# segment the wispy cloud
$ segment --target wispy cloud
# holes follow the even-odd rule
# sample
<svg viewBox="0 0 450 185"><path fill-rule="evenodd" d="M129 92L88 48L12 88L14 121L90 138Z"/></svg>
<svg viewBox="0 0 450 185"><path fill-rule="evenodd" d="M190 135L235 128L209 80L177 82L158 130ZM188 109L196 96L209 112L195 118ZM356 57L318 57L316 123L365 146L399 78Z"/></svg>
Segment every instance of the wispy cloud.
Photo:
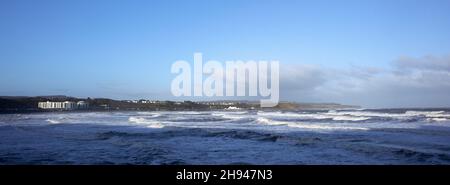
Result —
<svg viewBox="0 0 450 185"><path fill-rule="evenodd" d="M425 106L429 107L436 106L445 106L450 107L450 79L450 56L438 57L429 55L421 58L405 57L400 57L392 62L391 67L381 68L370 66L351 66L345 69L339 69L308 65L304 65L290 66L282 69L281 88L282 98L290 100L305 101L339 102L344 103L357 104L369 107L412 107Z"/></svg>

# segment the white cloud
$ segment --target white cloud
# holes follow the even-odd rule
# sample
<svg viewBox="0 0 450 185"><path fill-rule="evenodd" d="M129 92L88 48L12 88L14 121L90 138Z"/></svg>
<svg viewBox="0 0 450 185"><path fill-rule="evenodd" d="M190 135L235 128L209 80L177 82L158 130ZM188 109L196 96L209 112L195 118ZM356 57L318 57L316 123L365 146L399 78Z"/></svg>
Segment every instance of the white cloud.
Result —
<svg viewBox="0 0 450 185"><path fill-rule="evenodd" d="M287 100L321 102L334 102L361 105L367 107L433 107L437 106L442 107L450 107L450 57L441 57L427 56L421 58L401 57L393 62L391 67L385 68L378 68L370 66L351 66L346 69L336 69L310 65L289 66L281 69L281 98Z"/></svg>

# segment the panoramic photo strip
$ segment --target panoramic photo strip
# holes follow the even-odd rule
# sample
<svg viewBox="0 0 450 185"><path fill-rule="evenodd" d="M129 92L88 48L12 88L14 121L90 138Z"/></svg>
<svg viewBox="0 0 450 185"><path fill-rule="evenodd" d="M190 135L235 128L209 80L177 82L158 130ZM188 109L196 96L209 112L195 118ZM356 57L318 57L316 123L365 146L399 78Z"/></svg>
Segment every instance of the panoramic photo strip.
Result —
<svg viewBox="0 0 450 185"><path fill-rule="evenodd" d="M424 174L433 175L444 174L450 164L450 0L129 0L0 0L0 174L18 179L49 176L53 174L92 175L115 178L123 176L146 176L173 183L269 183L298 178L302 175L310 178L327 179L339 178L350 179L357 174L376 179L384 175L417 178Z"/></svg>

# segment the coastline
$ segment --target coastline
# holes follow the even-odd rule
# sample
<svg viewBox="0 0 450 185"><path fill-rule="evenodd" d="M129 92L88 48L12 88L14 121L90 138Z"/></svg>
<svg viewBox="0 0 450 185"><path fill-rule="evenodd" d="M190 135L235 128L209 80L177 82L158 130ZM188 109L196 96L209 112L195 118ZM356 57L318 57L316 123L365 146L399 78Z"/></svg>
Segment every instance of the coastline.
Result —
<svg viewBox="0 0 450 185"><path fill-rule="evenodd" d="M199 111L222 110L327 110L350 109L357 109L361 106L345 105L334 103L308 103L286 102L280 102L277 106L269 108L261 108L259 102L245 101L234 101L226 100L193 102L195 101L177 101L143 100L117 100L105 98L79 98L64 96L46 96L28 97L0 96L0 114L27 113L56 112L85 112L122 111ZM86 102L89 106L88 108L80 109L66 109L62 108L44 109L38 107L39 102L65 102L67 101L81 101Z"/></svg>

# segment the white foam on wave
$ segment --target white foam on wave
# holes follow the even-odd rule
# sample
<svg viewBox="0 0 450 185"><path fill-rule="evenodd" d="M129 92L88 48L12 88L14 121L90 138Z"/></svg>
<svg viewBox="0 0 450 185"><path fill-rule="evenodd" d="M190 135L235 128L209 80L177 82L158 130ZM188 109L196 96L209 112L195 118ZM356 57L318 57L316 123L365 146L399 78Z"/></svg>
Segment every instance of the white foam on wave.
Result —
<svg viewBox="0 0 450 185"><path fill-rule="evenodd" d="M171 112L169 113L177 114L192 115L197 115L204 114L204 112L194 111L178 111L176 112Z"/></svg>
<svg viewBox="0 0 450 185"><path fill-rule="evenodd" d="M271 125L287 125L290 123L288 122L276 121L268 119L269 118L260 117L256 119L256 122L260 124Z"/></svg>
<svg viewBox="0 0 450 185"><path fill-rule="evenodd" d="M406 111L405 114L411 116L424 116L428 118L450 118L450 114L446 114L445 111Z"/></svg>
<svg viewBox="0 0 450 185"><path fill-rule="evenodd" d="M347 112L342 112L330 111L326 113L322 113L325 115L330 116L331 119L337 121L362 121L370 119L372 117L366 117L368 116L350 114Z"/></svg>
<svg viewBox="0 0 450 185"><path fill-rule="evenodd" d="M247 111L214 111L210 114L213 116L218 116L226 118L239 119L251 116Z"/></svg>
<svg viewBox="0 0 450 185"><path fill-rule="evenodd" d="M281 111L273 112L269 112L259 111L258 110L257 115L264 116L282 117L302 117L306 116L306 114L302 114L286 112L279 112Z"/></svg>
<svg viewBox="0 0 450 185"><path fill-rule="evenodd" d="M229 119L237 120L242 119L247 117L248 116L233 115L223 115L222 118Z"/></svg>
<svg viewBox="0 0 450 185"><path fill-rule="evenodd" d="M325 125L309 124L294 123L292 124L288 124L289 127L293 127L307 129L327 130L369 130L369 128L359 127L340 126L329 126Z"/></svg>
<svg viewBox="0 0 450 185"><path fill-rule="evenodd" d="M308 124L296 122L287 122L271 120L267 118L261 117L260 117L256 119L256 122L260 124L276 126L277 125L283 125L294 128L298 128L312 130L369 130L369 128L360 127L344 126L332 126L316 124Z"/></svg>
<svg viewBox="0 0 450 185"><path fill-rule="evenodd" d="M46 121L52 124L57 124L62 123L60 121L52 119L47 119Z"/></svg>
<svg viewBox="0 0 450 185"><path fill-rule="evenodd" d="M339 112L335 112L331 111L327 113L302 113L284 112L286 113L280 112L260 112L262 111L258 112L258 115L263 116L287 118L291 118L312 119L320 119L318 120L325 119L331 119L335 121L362 121L370 119L370 117L357 116L347 115Z"/></svg>
<svg viewBox="0 0 450 185"><path fill-rule="evenodd" d="M335 121L361 121L368 120L374 117L381 117L398 119L400 120L409 119L416 116L424 116L427 118L437 118L435 119L428 119L434 121L445 121L450 119L450 115L444 111L407 111L404 113L389 113L366 111L339 111L331 110L324 113L317 112L319 113L305 113L283 112L267 112L259 111L257 114L261 116L273 117L286 118L314 119L318 120L325 119L331 119Z"/></svg>
<svg viewBox="0 0 450 185"><path fill-rule="evenodd" d="M336 121L362 121L370 119L370 117L365 117L349 116L342 116L336 115L338 116L333 116L332 119Z"/></svg>
<svg viewBox="0 0 450 185"><path fill-rule="evenodd" d="M138 112L137 114L141 115L145 115L146 117L153 118L160 117L161 115L161 113L153 112Z"/></svg>
<svg viewBox="0 0 450 185"><path fill-rule="evenodd" d="M248 112L214 112L210 114L213 116L221 117L227 119L237 120L249 117L249 115L243 115Z"/></svg>
<svg viewBox="0 0 450 185"><path fill-rule="evenodd" d="M149 120L145 118L141 117L137 117L131 116L128 121L131 123L133 123L141 126L145 126L151 128L162 128L165 126L158 122L153 120Z"/></svg>
<svg viewBox="0 0 450 185"><path fill-rule="evenodd" d="M449 120L450 120L450 114L444 111L407 111L404 113L385 113L381 112L363 111L342 111L338 112L330 111L328 114L342 115L353 116L361 118L367 118L376 117L391 118L399 120L408 120L417 117L426 117L425 121L430 122L445 122ZM338 119L334 119L332 120L336 120Z"/></svg>
<svg viewBox="0 0 450 185"><path fill-rule="evenodd" d="M410 115L432 115L441 114L445 113L445 111L406 111L405 114Z"/></svg>
<svg viewBox="0 0 450 185"><path fill-rule="evenodd" d="M339 112L329 112L329 113L341 115L346 115L364 117L380 117L397 118L405 118L409 116L402 113L401 114L397 113L384 113L380 112L364 111L341 111Z"/></svg>
<svg viewBox="0 0 450 185"><path fill-rule="evenodd" d="M427 121L434 122L444 122L450 120L446 118L427 118Z"/></svg>
<svg viewBox="0 0 450 185"><path fill-rule="evenodd" d="M271 117L284 118L292 118L311 119L328 119L332 118L329 116L325 116L319 113L312 114L306 113L302 113L284 112L284 113L279 111L277 112L264 112L260 111L256 114L259 116Z"/></svg>
<svg viewBox="0 0 450 185"><path fill-rule="evenodd" d="M91 124L114 125L119 125L124 123L128 118L128 116L122 115L118 113L104 113L91 112L87 113L58 113L44 114L36 115L35 119L40 119L44 120L49 123L55 124L59 123L76 124L84 124L88 123Z"/></svg>

